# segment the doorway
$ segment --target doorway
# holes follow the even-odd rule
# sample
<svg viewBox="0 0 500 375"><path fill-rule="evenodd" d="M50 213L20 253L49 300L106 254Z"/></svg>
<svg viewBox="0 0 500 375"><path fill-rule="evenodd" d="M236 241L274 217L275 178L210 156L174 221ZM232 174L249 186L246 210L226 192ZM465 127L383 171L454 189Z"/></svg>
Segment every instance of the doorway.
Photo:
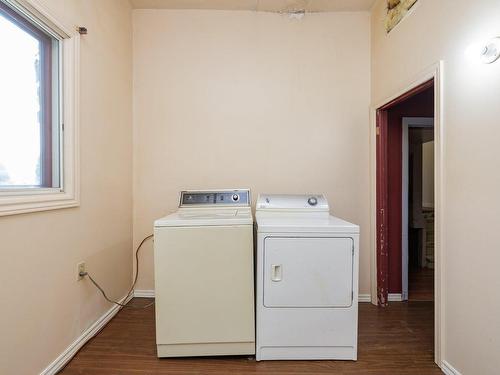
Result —
<svg viewBox="0 0 500 375"><path fill-rule="evenodd" d="M431 304L434 324L430 329L434 331L434 355L435 363L441 366L441 355L444 351L443 333L445 324L444 307L444 290L442 285L443 265L443 222L442 218L444 177L442 171L444 152L444 127L442 107L443 99L443 62L439 61L418 74L413 81L400 84L405 88L372 106L371 138L372 168L371 210L372 214L371 261L371 302L379 306L386 306L390 301L389 284L393 287L399 283L402 292L402 254L401 250L402 236L402 117L434 117L434 267L434 300ZM402 113L394 119L396 107L407 104L419 94L426 91L433 96L432 105L432 113ZM391 277L389 270L399 267L399 276ZM399 245L399 255L389 253ZM399 126L389 126L394 120Z"/></svg>
<svg viewBox="0 0 500 375"><path fill-rule="evenodd" d="M410 231L407 224L403 225L404 214L408 209L407 203L403 204L403 201L409 202L409 194L403 197L405 183L403 173L403 135L407 139L410 131L403 133L403 118L434 118L434 78L416 87L383 106L377 109L376 148L376 261L377 277L377 304L384 307L390 301L400 301L407 297L407 286L403 280L408 280L407 267L409 263L409 256L404 260L403 244L413 245L414 241L408 242L410 235L415 235L414 231Z"/></svg>

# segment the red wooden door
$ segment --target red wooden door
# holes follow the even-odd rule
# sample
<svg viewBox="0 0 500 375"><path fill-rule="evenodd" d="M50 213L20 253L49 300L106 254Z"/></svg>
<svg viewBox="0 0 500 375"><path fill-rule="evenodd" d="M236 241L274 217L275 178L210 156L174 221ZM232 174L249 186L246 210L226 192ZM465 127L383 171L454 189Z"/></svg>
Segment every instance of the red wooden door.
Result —
<svg viewBox="0 0 500 375"><path fill-rule="evenodd" d="M376 163L377 167L376 174L376 223L377 269L377 301L378 305L383 306L387 305L388 295L388 266L389 262L388 251L388 201L387 178L387 110L377 110L376 147Z"/></svg>

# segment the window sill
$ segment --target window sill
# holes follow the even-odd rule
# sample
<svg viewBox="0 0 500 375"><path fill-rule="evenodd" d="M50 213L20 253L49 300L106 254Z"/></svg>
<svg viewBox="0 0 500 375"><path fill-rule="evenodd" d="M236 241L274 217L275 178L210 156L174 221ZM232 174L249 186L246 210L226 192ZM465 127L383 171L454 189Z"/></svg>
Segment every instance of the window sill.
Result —
<svg viewBox="0 0 500 375"><path fill-rule="evenodd" d="M19 191L15 193L11 192L7 194L0 192L0 216L4 216L25 213L59 209L79 206L79 198L77 194L73 194L57 189L37 189L34 191Z"/></svg>

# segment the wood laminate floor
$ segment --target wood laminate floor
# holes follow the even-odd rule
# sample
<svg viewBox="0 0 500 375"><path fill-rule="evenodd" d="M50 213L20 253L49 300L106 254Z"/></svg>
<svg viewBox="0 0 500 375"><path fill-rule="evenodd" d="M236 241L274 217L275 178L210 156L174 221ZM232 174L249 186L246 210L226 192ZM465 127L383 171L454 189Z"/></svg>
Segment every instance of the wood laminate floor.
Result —
<svg viewBox="0 0 500 375"><path fill-rule="evenodd" d="M379 308L367 303L360 303L359 308L359 338L358 361L270 361L256 362L253 357L222 357L171 359L160 359L156 358L154 311L153 306L145 310L124 309L94 338L85 345L60 373L65 375L80 374L110 375L117 374L131 375L148 374L273 374L281 375L290 374L329 374L350 375L354 374L373 375L424 375L441 374L440 369L433 362L433 302L394 302L385 308ZM135 297L129 304L136 305L146 304L152 300Z"/></svg>
<svg viewBox="0 0 500 375"><path fill-rule="evenodd" d="M434 301L434 270L427 268L417 268L419 269L409 271L408 280L408 297L410 301Z"/></svg>

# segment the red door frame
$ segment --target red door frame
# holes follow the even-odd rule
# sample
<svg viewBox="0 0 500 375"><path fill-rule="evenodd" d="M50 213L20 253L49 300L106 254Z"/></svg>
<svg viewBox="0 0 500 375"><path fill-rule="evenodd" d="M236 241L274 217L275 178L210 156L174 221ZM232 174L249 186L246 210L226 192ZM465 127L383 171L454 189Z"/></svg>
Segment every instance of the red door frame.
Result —
<svg viewBox="0 0 500 375"><path fill-rule="evenodd" d="M386 306L388 302L389 284L389 274L388 211L388 113L391 108L430 88L434 85L434 78L412 89L400 96L377 109L376 114L376 204L376 230L377 292L377 302L379 306Z"/></svg>

